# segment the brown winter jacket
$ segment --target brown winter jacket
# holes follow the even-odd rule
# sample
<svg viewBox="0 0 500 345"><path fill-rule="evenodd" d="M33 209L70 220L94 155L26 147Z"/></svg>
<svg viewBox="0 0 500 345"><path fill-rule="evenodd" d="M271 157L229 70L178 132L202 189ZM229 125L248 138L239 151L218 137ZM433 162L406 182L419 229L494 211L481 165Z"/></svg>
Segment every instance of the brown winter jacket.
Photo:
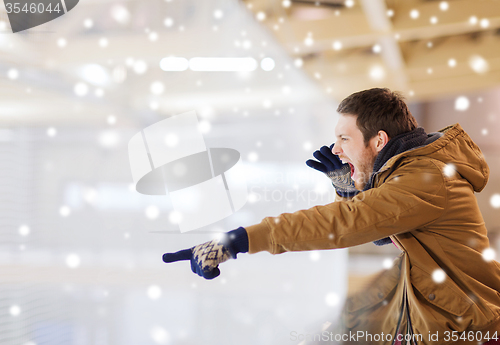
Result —
<svg viewBox="0 0 500 345"><path fill-rule="evenodd" d="M500 332L500 265L495 261L486 261L481 253L490 246L485 225L474 194L485 187L489 174L489 169L479 148L458 124L440 130L445 135L428 145L404 152L389 159L375 176L374 188L359 194L354 198L274 217L267 217L259 224L246 227L249 239L249 253L265 251L275 254L286 252L350 247L389 237L403 253L394 261L393 267L379 274L364 291L348 298L343 315L343 329L346 333L361 331L373 334L391 334L393 338L399 334L412 334L417 343L432 344L475 343ZM369 339L358 339L352 343L391 344L391 341L377 341ZM432 279L435 272L441 272L441 279ZM474 333L474 341L469 342L472 331L481 333Z"/></svg>

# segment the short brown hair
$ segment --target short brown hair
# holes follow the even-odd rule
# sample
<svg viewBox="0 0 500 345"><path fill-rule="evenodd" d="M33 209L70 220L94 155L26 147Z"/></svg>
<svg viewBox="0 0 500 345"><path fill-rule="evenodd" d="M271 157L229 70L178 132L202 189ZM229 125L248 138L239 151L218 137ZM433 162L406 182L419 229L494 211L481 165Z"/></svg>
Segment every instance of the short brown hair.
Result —
<svg viewBox="0 0 500 345"><path fill-rule="evenodd" d="M364 138L365 145L381 130L385 131L390 139L400 134L414 130L418 125L404 101L404 97L398 92L393 92L386 88L373 88L352 94L343 100L338 106L337 111L341 114L352 115L357 116L356 124L362 133Z"/></svg>

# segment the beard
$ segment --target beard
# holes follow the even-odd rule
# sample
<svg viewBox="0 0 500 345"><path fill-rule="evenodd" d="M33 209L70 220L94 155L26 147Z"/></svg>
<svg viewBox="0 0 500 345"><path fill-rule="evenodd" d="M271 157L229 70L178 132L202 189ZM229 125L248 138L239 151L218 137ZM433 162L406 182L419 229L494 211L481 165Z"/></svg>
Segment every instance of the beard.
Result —
<svg viewBox="0 0 500 345"><path fill-rule="evenodd" d="M358 170L356 174L358 178L354 181L355 183L355 188L360 191L362 191L370 180L373 173L373 169L374 165L377 155L367 149L364 152L360 163L357 168Z"/></svg>

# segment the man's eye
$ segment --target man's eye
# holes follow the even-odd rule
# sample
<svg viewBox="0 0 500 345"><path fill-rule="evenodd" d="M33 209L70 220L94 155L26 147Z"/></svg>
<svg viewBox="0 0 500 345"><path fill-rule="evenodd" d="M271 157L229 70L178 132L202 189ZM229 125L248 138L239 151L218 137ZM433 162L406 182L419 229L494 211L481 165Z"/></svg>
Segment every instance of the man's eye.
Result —
<svg viewBox="0 0 500 345"><path fill-rule="evenodd" d="M347 138L341 138L342 141L347 141Z"/></svg>

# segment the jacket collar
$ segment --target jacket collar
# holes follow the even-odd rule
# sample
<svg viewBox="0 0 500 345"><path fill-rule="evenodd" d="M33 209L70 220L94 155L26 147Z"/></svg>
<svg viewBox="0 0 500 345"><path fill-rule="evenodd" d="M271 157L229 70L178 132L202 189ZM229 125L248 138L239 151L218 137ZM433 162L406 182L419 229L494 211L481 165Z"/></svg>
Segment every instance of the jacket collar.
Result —
<svg viewBox="0 0 500 345"><path fill-rule="evenodd" d="M428 140L434 136L432 135L427 135L422 127L419 127L411 131L403 133L391 139L378 154L374 163L373 171L369 181L366 185L363 191L373 188L373 182L375 175L381 171L381 170L391 158L405 152L425 145Z"/></svg>

